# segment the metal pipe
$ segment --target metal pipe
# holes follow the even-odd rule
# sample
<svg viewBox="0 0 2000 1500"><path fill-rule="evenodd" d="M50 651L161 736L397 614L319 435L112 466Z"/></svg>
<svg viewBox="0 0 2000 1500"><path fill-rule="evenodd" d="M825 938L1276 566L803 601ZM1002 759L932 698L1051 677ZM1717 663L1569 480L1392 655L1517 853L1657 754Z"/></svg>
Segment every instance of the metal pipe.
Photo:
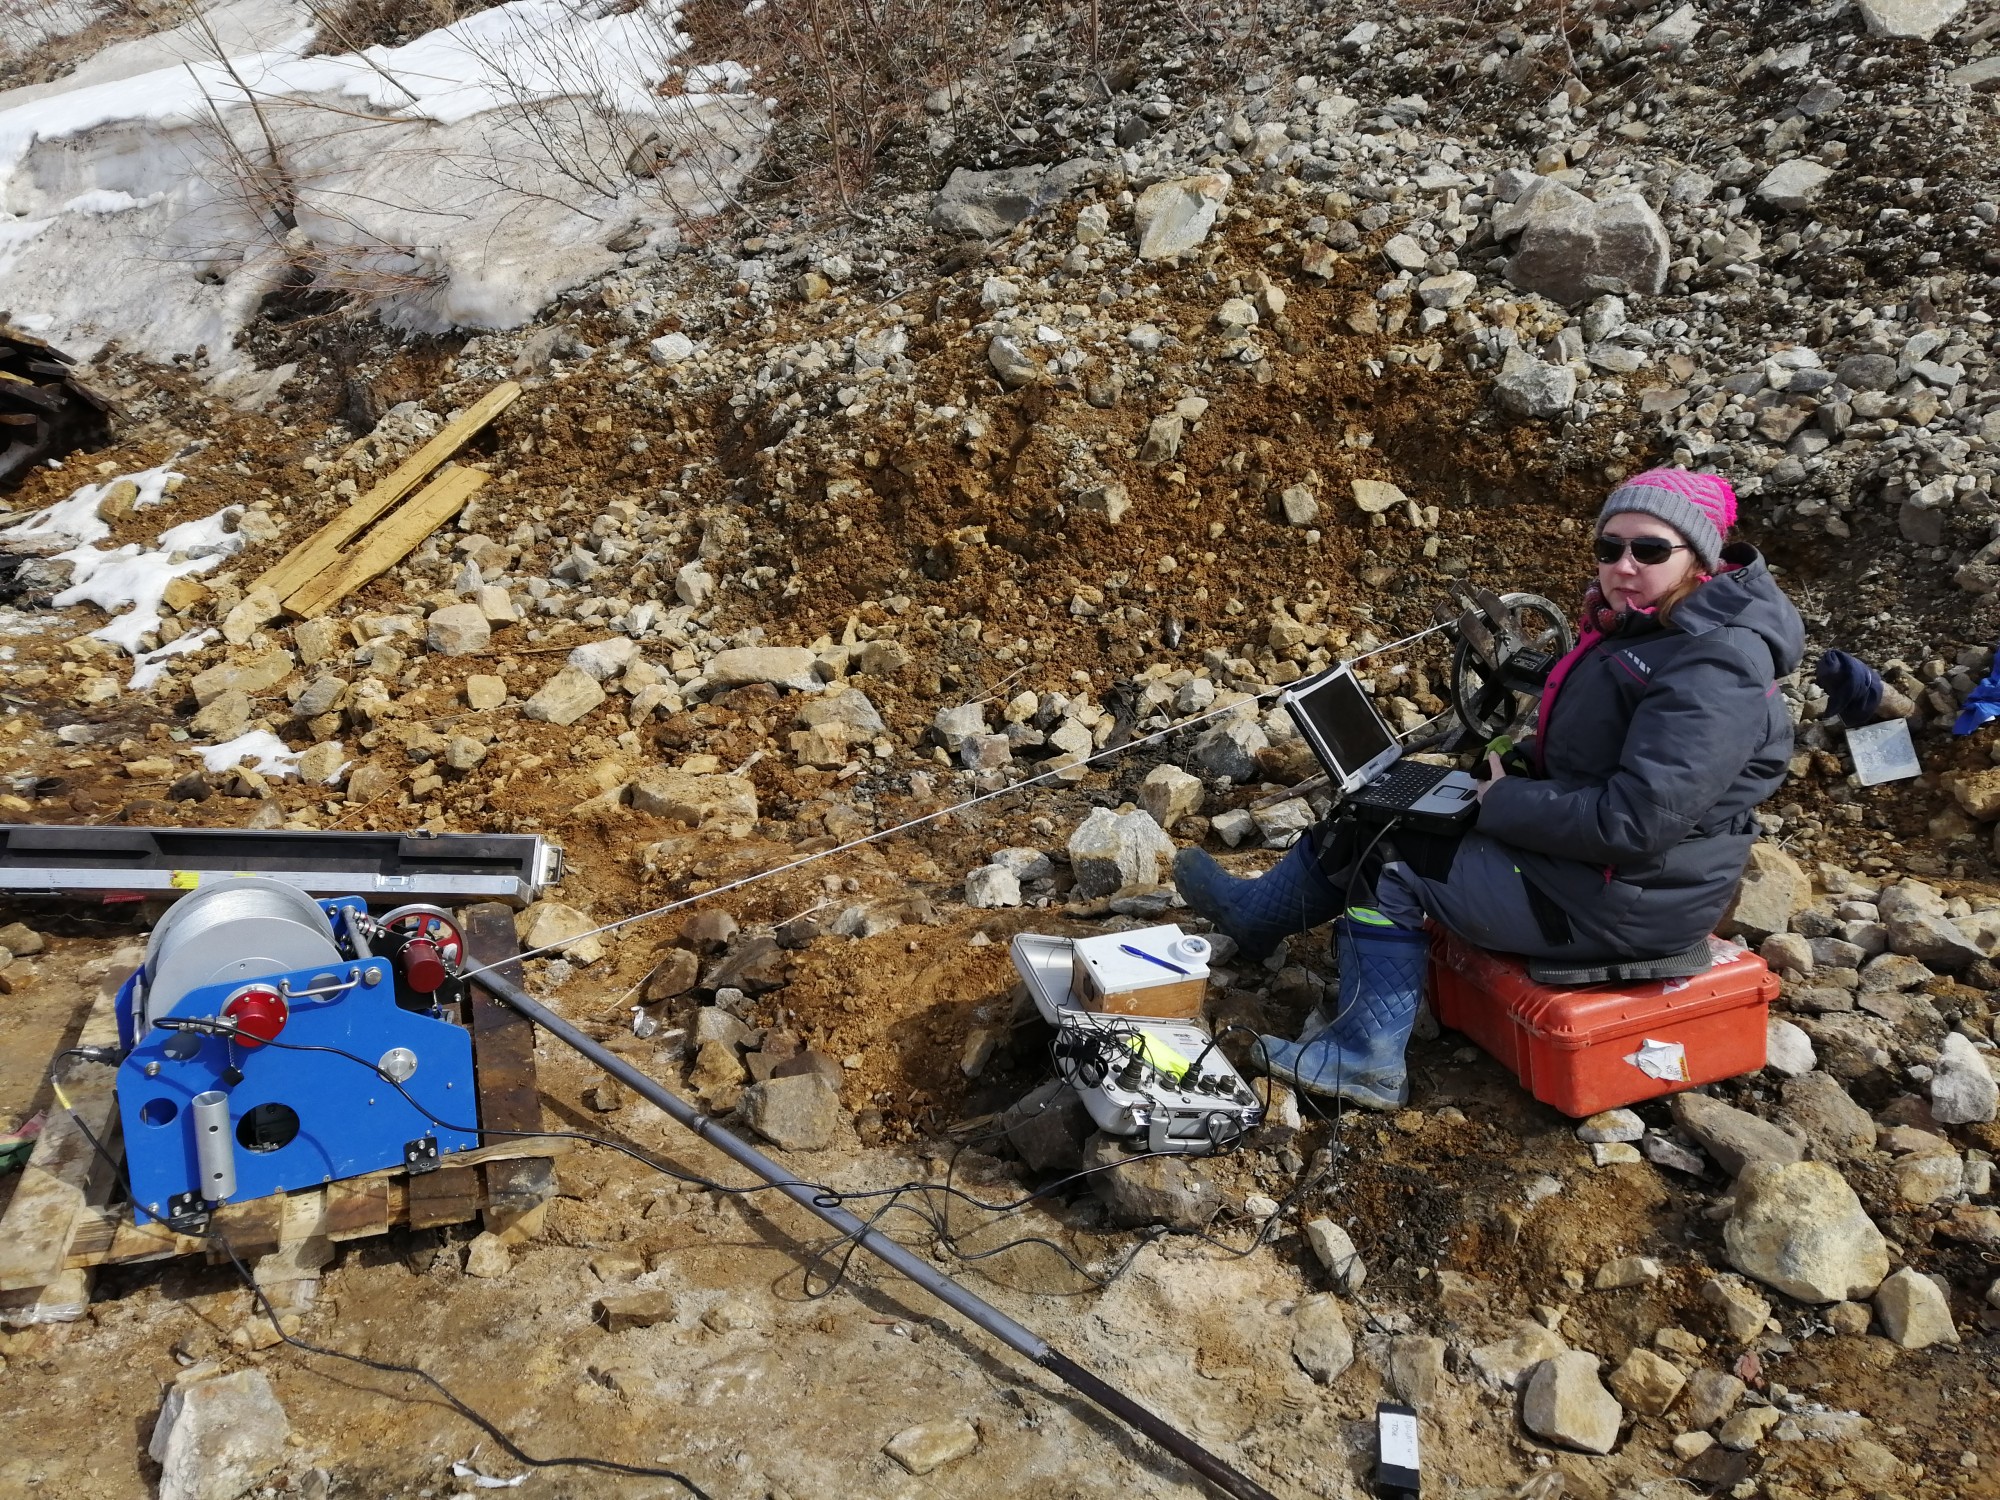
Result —
<svg viewBox="0 0 2000 1500"><path fill-rule="evenodd" d="M233 1143L229 1127L229 1094L220 1090L209 1090L194 1096L190 1109L202 1198L212 1203L227 1201L236 1191Z"/></svg>
<svg viewBox="0 0 2000 1500"><path fill-rule="evenodd" d="M820 1202L820 1190L797 1179L782 1166L547 1009L497 971L478 972L474 981L742 1166L782 1191L786 1196L1026 1358L1060 1378L1074 1390L1137 1429L1198 1472L1233 1500L1275 1500L1271 1493L1152 1412L1078 1366L1025 1327L939 1271L897 1241L873 1229L844 1208Z"/></svg>

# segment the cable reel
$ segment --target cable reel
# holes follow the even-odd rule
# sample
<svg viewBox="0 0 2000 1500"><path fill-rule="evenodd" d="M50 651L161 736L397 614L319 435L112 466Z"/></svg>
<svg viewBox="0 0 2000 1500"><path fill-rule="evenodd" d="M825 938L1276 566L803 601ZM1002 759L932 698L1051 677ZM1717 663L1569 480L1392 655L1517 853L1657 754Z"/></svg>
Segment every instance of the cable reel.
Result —
<svg viewBox="0 0 2000 1500"><path fill-rule="evenodd" d="M1470 607L1451 621L1456 640L1451 667L1451 701L1470 742L1482 746L1500 737L1520 738L1538 704L1551 667L1572 649L1576 640L1565 613L1543 596L1517 592L1496 596L1484 590L1461 592L1461 602Z"/></svg>

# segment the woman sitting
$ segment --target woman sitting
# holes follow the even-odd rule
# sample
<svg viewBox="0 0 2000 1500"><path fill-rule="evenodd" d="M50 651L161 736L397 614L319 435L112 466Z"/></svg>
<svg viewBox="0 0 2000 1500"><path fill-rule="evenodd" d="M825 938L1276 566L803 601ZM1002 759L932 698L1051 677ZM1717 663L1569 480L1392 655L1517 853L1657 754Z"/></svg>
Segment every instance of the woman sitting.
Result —
<svg viewBox="0 0 2000 1500"><path fill-rule="evenodd" d="M1776 683L1801 660L1803 624L1753 547L1724 540L1737 515L1734 489L1721 477L1658 468L1621 483L1601 508L1593 542L1598 575L1585 596L1581 639L1550 673L1534 734L1510 766L1491 753L1473 832L1451 836L1367 827L1337 810L1260 879L1232 879L1201 850L1181 850L1174 878L1186 902L1258 961L1286 937L1337 916L1338 1009L1315 1011L1297 1042L1261 1037L1252 1060L1297 1087L1376 1108L1398 1108L1408 1097L1403 1054L1423 996L1429 917L1478 947L1579 963L1674 955L1704 940L1729 906L1758 832L1753 810L1784 781L1793 727Z"/></svg>

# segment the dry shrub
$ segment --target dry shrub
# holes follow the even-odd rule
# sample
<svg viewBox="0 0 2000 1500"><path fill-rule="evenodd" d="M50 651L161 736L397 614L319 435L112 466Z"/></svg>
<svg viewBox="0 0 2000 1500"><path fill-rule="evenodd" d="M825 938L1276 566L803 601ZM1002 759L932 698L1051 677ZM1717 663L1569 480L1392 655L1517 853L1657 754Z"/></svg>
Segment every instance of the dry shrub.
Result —
<svg viewBox="0 0 2000 1500"><path fill-rule="evenodd" d="M1023 23L1021 8L1005 8L995 0L772 0L745 16L741 0L697 0L684 15L697 58L733 58L754 69L760 88L779 102L780 129L792 138L801 159L793 164L807 189L823 185L843 207L853 207L874 179L884 149L905 132L921 129L926 95L971 73L1007 32Z"/></svg>
<svg viewBox="0 0 2000 1500"><path fill-rule="evenodd" d="M318 27L318 35L308 55L343 54L374 46L394 47L498 4L502 0L307 0Z"/></svg>

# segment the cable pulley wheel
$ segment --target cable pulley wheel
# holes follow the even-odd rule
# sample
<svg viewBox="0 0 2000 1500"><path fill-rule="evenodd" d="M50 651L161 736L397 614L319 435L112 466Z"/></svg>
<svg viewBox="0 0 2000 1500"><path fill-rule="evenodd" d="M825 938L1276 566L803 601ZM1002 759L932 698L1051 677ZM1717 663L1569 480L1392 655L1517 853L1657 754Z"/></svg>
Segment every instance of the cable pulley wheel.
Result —
<svg viewBox="0 0 2000 1500"><path fill-rule="evenodd" d="M453 914L439 906L417 903L395 908L377 919L384 929L401 937L429 942L447 964L455 969L463 964L466 947L464 936Z"/></svg>

